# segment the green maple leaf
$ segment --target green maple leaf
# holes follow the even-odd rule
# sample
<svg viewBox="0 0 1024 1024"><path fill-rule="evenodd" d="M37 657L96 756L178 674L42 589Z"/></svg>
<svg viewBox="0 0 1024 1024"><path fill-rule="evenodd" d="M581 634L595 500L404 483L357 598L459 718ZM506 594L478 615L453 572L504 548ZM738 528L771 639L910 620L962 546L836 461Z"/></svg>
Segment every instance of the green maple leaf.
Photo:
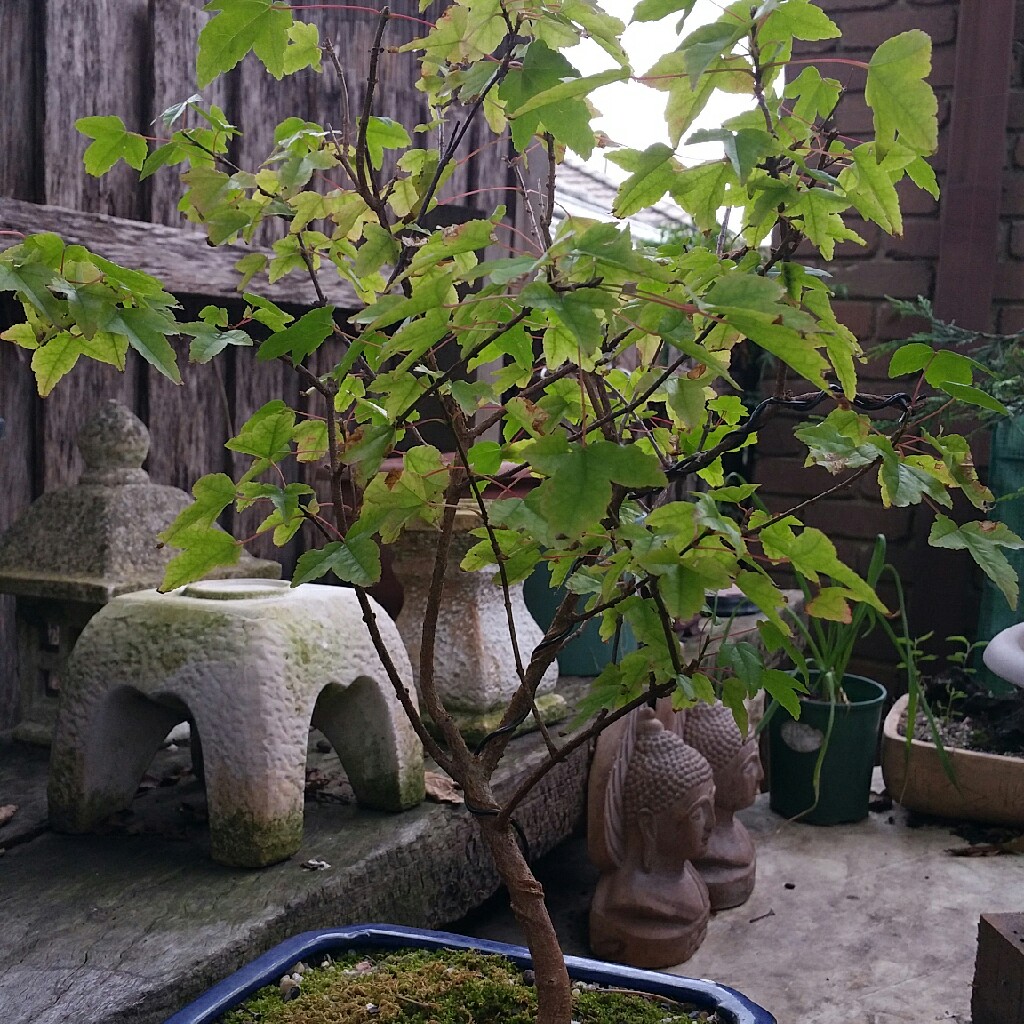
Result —
<svg viewBox="0 0 1024 1024"><path fill-rule="evenodd" d="M410 136L402 124L388 117L370 117L367 122L365 137L367 149L373 166L378 169L382 167L384 149L399 149L411 145Z"/></svg>
<svg viewBox="0 0 1024 1024"><path fill-rule="evenodd" d="M160 541L178 547L185 547L179 541L190 531L202 531L212 528L222 513L236 499L236 487L233 481L224 473L206 475L197 480L192 490L195 501L180 512L176 518L158 537Z"/></svg>
<svg viewBox="0 0 1024 1024"><path fill-rule="evenodd" d="M293 363L300 363L319 348L334 331L333 306L323 306L311 310L290 326L273 334L262 343L257 354L258 361L267 361L287 355L291 358Z"/></svg>
<svg viewBox="0 0 1024 1024"><path fill-rule="evenodd" d="M888 39L879 46L869 62L865 91L866 102L873 112L877 151L883 157L895 143L898 135L901 142L916 154L926 156L934 152L938 143L937 99L925 79L931 70L931 38L921 30L913 29Z"/></svg>
<svg viewBox="0 0 1024 1024"><path fill-rule="evenodd" d="M853 148L853 165L845 169L839 176L840 185L862 215L878 224L887 234L900 235L903 229L899 200L893 177L885 163L879 163L874 143L866 143Z"/></svg>
<svg viewBox="0 0 1024 1024"><path fill-rule="evenodd" d="M169 562L159 589L163 592L173 590L202 578L215 568L235 565L242 554L242 545L222 530L195 528L178 534L176 546L183 550Z"/></svg>
<svg viewBox="0 0 1024 1024"><path fill-rule="evenodd" d="M733 47L749 31L749 24L731 10L720 20L700 27L684 39L677 49L683 56L686 71L694 81L717 59L729 53Z"/></svg>
<svg viewBox="0 0 1024 1024"><path fill-rule="evenodd" d="M0 291L12 291L31 305L50 321L60 323L63 317L64 310L60 302L50 289L57 279L57 275L53 269L43 263L20 259L20 251L25 247L19 246L0 256Z"/></svg>
<svg viewBox="0 0 1024 1024"><path fill-rule="evenodd" d="M551 435L540 438L524 449L523 455L533 467L548 477L537 490L540 506L553 529L575 539L603 518L612 495L612 482L629 487L665 487L665 477L656 457L606 441L599 441L586 445L571 445L564 436Z"/></svg>
<svg viewBox="0 0 1024 1024"><path fill-rule="evenodd" d="M272 0L213 0L204 10L219 12L203 26L198 39L197 82L202 89L220 75L233 68L252 50L275 78L280 79L286 72L286 51L289 45L289 31L294 21L291 11Z"/></svg>
<svg viewBox="0 0 1024 1024"><path fill-rule="evenodd" d="M534 39L527 49L521 69L511 69L499 88L499 97L505 101L511 124L512 138L517 149L524 150L535 133L546 130L585 158L590 157L594 144L589 108L584 98L571 96L550 102L541 107L527 106L534 97L580 77L579 71L560 53L550 48L543 40ZM521 107L527 110L521 116L517 113Z"/></svg>
<svg viewBox="0 0 1024 1024"><path fill-rule="evenodd" d="M878 474L882 500L885 507L903 507L920 503L926 495L944 507L952 506L952 499L947 489L948 475L942 462L930 456L900 456L883 436L874 441L883 454L883 462Z"/></svg>
<svg viewBox="0 0 1024 1024"><path fill-rule="evenodd" d="M36 378L38 392L41 397L48 396L60 379L73 369L82 353L81 339L65 331L58 334L44 345L35 349L31 361L31 368Z"/></svg>
<svg viewBox="0 0 1024 1024"><path fill-rule="evenodd" d="M817 465L823 466L833 475L873 463L881 457L882 453L870 440L870 424L867 418L851 410L835 409L820 423L803 425L794 431L795 435L809 447L809 453L804 466Z"/></svg>
<svg viewBox="0 0 1024 1024"><path fill-rule="evenodd" d="M751 571L743 571L736 577L736 584L748 599L758 606L772 624L782 633L789 636L792 628L780 613L780 609L785 608L787 604L786 596L772 581L770 577L763 573Z"/></svg>
<svg viewBox="0 0 1024 1024"><path fill-rule="evenodd" d="M698 229L712 231L718 229L718 210L725 204L726 190L738 182L730 161L725 159L702 164L677 172L671 191L673 196L682 208L693 217Z"/></svg>
<svg viewBox="0 0 1024 1024"><path fill-rule="evenodd" d="M929 544L939 548L968 551L977 563L1004 595L1011 608L1016 608L1019 594L1018 576L1001 549L1018 550L1024 548L1024 541L1002 523L973 521L959 526L947 517L939 513L929 535Z"/></svg>
<svg viewBox="0 0 1024 1024"><path fill-rule="evenodd" d="M265 464L275 464L289 455L295 426L295 412L281 400L275 400L266 404L254 413L243 426L239 434L229 440L225 445L228 449L251 456L258 461L254 467L265 468Z"/></svg>
<svg viewBox="0 0 1024 1024"><path fill-rule="evenodd" d="M182 384L174 350L166 336L180 333L181 329L172 316L163 311L145 307L120 309L107 324L109 331L126 337L129 345L163 375L176 384Z"/></svg>
<svg viewBox="0 0 1024 1024"><path fill-rule="evenodd" d="M114 366L122 372L125 368L128 343L125 337L98 331L92 338L79 338L82 354L98 362Z"/></svg>
<svg viewBox="0 0 1024 1024"><path fill-rule="evenodd" d="M122 158L135 170L141 170L147 158L148 148L147 142L141 135L129 131L120 117L110 115L86 117L76 120L75 126L78 131L94 140L87 148L84 155L85 168L90 175L101 176L111 169Z"/></svg>
<svg viewBox="0 0 1024 1024"><path fill-rule="evenodd" d="M289 44L285 48L283 74L290 75L308 67L317 72L322 72L318 25L308 23L294 22L289 26L288 33Z"/></svg>
<svg viewBox="0 0 1024 1024"><path fill-rule="evenodd" d="M680 13L685 17L691 12L697 0L640 0L633 12L632 22L649 22L658 21L669 14Z"/></svg>
<svg viewBox="0 0 1024 1024"><path fill-rule="evenodd" d="M222 351L229 346L251 347L254 341L242 330L223 331L214 325L201 322L180 325L181 332L192 335L193 339L189 349L189 362L200 364L207 363Z"/></svg>
<svg viewBox="0 0 1024 1024"><path fill-rule="evenodd" d="M381 576L380 549L370 535L350 533L344 540L331 542L322 548L306 552L298 560L291 584L295 586L320 578L330 571L341 581L361 587L372 586Z"/></svg>
<svg viewBox="0 0 1024 1024"><path fill-rule="evenodd" d="M840 97L841 85L836 79L823 79L817 68L809 65L798 76L786 85L784 93L785 98L795 100L792 113L798 118L812 124L820 117L826 117L834 111Z"/></svg>
<svg viewBox="0 0 1024 1024"><path fill-rule="evenodd" d="M633 172L620 186L613 205L613 212L616 217L625 218L659 201L672 185L678 165L673 158L674 149L663 143L655 143L642 152L624 151L611 155L614 162Z"/></svg>
<svg viewBox="0 0 1024 1024"><path fill-rule="evenodd" d="M795 571L816 583L822 574L839 583L848 590L853 599L870 605L884 614L886 609L869 584L839 559L834 544L823 532L815 528L806 527L797 535L786 520L761 529L760 535L765 553L769 558L789 560ZM759 516L753 516L751 522L755 524Z"/></svg>

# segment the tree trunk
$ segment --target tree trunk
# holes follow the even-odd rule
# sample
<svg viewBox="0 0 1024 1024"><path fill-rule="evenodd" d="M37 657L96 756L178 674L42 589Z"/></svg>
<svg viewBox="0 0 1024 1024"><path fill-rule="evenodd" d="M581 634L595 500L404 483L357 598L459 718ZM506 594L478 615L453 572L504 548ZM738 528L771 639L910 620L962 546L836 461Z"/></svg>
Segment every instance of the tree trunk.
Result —
<svg viewBox="0 0 1024 1024"><path fill-rule="evenodd" d="M525 934L532 957L538 1000L538 1024L570 1024L572 1017L571 986L561 948L545 903L543 889L520 850L511 827L499 827L487 818L478 818L482 833L500 875L508 890L512 909Z"/></svg>

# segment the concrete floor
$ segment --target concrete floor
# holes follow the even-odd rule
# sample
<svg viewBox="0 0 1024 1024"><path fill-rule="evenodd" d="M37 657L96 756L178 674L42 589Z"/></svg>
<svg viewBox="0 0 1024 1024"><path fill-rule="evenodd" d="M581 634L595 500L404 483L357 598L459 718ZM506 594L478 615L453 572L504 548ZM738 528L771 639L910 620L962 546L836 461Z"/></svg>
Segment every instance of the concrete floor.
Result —
<svg viewBox="0 0 1024 1024"><path fill-rule="evenodd" d="M949 823L910 821L900 807L875 813L860 824L828 828L787 823L769 811L766 795L741 816L758 843L758 876L755 890L747 905L713 916L706 941L691 960L671 973L710 978L737 988L773 1012L781 1024L923 1024L938 1021L968 1024L979 915L983 913L1024 911L1024 859L1019 856L961 857L946 851L967 845ZM543 860L538 869L566 952L587 956L587 910L597 875L586 859L584 838L578 835ZM451 929L483 937L518 942L522 939L501 894Z"/></svg>

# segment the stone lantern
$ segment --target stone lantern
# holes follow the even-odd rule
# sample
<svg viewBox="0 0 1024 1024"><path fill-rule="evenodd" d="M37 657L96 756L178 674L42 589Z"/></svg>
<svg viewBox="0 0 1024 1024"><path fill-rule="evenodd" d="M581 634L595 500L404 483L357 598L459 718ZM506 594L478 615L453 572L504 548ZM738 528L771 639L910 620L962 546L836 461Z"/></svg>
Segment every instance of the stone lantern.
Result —
<svg viewBox="0 0 1024 1024"><path fill-rule="evenodd" d="M87 622L116 595L157 587L175 550L161 547L155 538L193 501L182 489L150 483L149 474L141 468L150 448L147 427L123 404L111 399L99 405L80 431L76 442L86 465L77 485L43 494L0 538L0 592L14 594L22 715L14 731L15 738L46 745L51 742L59 691L69 655ZM279 563L257 559L243 552L237 564L218 573L219 577L278 578L282 572Z"/></svg>

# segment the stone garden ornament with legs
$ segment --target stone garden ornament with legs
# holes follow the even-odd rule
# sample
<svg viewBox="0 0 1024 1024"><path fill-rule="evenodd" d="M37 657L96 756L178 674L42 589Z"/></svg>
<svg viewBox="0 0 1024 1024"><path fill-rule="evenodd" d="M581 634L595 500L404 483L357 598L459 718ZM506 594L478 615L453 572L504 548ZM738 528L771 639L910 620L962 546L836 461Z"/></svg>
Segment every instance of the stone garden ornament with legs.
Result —
<svg viewBox="0 0 1024 1024"><path fill-rule="evenodd" d="M187 717L194 721L202 746L213 860L233 866L261 867L295 854L301 842L308 731L311 723L323 733L340 756L359 804L395 812L418 804L424 797L423 749L405 715L372 642L353 590L309 584L294 588L279 580L202 581L165 596L150 590L115 598L90 621L74 649L60 703L52 751L48 793L51 823L59 831L83 833L130 804L139 781L168 730ZM415 701L411 669L397 628L378 607L377 623L395 665Z"/></svg>

